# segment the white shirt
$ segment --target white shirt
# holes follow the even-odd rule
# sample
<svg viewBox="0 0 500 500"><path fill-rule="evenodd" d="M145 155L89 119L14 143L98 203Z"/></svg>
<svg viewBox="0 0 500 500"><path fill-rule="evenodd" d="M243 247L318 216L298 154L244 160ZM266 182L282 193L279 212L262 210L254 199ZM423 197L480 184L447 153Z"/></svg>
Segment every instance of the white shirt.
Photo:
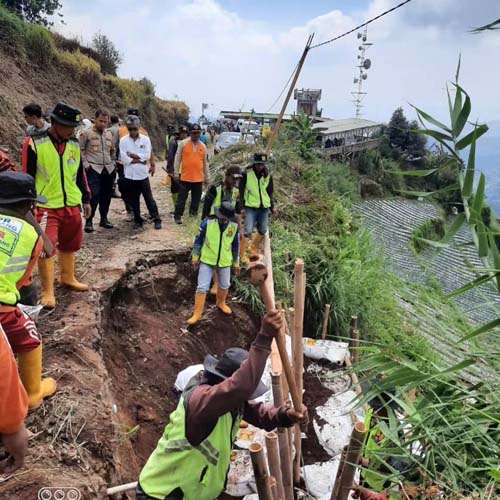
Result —
<svg viewBox="0 0 500 500"><path fill-rule="evenodd" d="M137 139L132 139L128 134L121 139L119 144L120 154L120 159L124 165L124 177L131 180L142 180L148 177L149 170L148 165L151 155L151 142L149 137L144 135L139 135ZM142 163L132 163L133 159L129 157L127 153L134 153L138 155Z"/></svg>

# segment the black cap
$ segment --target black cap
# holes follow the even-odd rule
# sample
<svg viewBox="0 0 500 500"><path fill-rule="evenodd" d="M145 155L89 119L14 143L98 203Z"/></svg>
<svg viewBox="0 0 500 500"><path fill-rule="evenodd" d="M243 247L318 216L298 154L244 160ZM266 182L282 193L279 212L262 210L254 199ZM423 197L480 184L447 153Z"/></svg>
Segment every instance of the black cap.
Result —
<svg viewBox="0 0 500 500"><path fill-rule="evenodd" d="M266 153L259 152L254 154L252 164L264 164L268 163L269 159L269 155Z"/></svg>
<svg viewBox="0 0 500 500"><path fill-rule="evenodd" d="M178 132L179 134L185 132L185 133L189 133L189 129L186 125L182 125L181 127L180 125Z"/></svg>
<svg viewBox="0 0 500 500"><path fill-rule="evenodd" d="M249 353L242 348L232 348L226 349L220 359L217 358L209 354L204 358L204 368L206 372L213 374L223 379L226 379L230 377L239 369L241 365L248 357ZM267 386L260 381L259 384L252 395L249 397L249 401L255 399L263 395L269 390Z"/></svg>
<svg viewBox="0 0 500 500"><path fill-rule="evenodd" d="M48 202L46 198L36 193L35 182L34 178L29 174L22 172L7 171L0 173L0 204L11 204L29 200L36 201L43 204Z"/></svg>
<svg viewBox="0 0 500 500"><path fill-rule="evenodd" d="M223 202L221 206L218 207L215 211L215 215L219 218L223 217L232 221L234 221L235 217L235 210L233 206L228 202Z"/></svg>
<svg viewBox="0 0 500 500"><path fill-rule="evenodd" d="M200 132L201 134L201 128L199 124L195 123L193 124L191 124L190 128L189 126L189 131L192 132Z"/></svg>
<svg viewBox="0 0 500 500"><path fill-rule="evenodd" d="M139 117L140 117L140 113L138 109L134 108L129 108L127 112L127 115L133 115Z"/></svg>
<svg viewBox="0 0 500 500"><path fill-rule="evenodd" d="M63 102L58 102L55 106L48 116L58 123L62 125L71 127L75 127L81 124L82 117L81 116L81 111L77 108L70 106Z"/></svg>

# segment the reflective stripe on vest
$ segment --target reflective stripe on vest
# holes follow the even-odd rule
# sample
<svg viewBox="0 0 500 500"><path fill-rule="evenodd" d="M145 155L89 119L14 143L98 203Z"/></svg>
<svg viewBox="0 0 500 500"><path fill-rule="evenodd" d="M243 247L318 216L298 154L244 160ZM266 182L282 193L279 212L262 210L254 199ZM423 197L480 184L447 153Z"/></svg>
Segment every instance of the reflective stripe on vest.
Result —
<svg viewBox="0 0 500 500"><path fill-rule="evenodd" d="M33 227L23 220L15 217L0 214L0 303L10 305L16 305L20 297L17 285L24 275L29 263L38 239L38 235Z"/></svg>
<svg viewBox="0 0 500 500"><path fill-rule="evenodd" d="M252 208L271 208L271 200L267 191L270 180L270 175L258 178L253 168L248 170L247 171L247 176L245 188L245 206Z"/></svg>
<svg viewBox="0 0 500 500"><path fill-rule="evenodd" d="M230 267L233 261L232 250L232 244L237 234L238 226L236 222L229 222L223 232L221 232L218 219L210 217L207 221L207 225L205 239L201 252L201 262L211 266L226 267Z"/></svg>
<svg viewBox="0 0 500 500"><path fill-rule="evenodd" d="M47 204L37 204L41 207L54 209L58 208L79 206L81 204L82 194L76 183L77 175L80 163L80 150L78 142L72 138L67 142L63 156L59 154L47 133L41 136L33 138L37 156L37 171L35 180L37 192L47 198Z"/></svg>
<svg viewBox="0 0 500 500"><path fill-rule="evenodd" d="M215 427L209 436L203 442L196 446L192 446L186 438L185 429L185 408L184 397L182 397L176 409L170 416L170 422L165 429L160 441L141 472L139 480L140 486L147 495L159 499L163 499L176 489L181 488L184 500L211 500L217 498L224 488L227 472L229 468L231 451L241 420L240 416L234 419L231 413L227 413L219 418Z"/></svg>
<svg viewBox="0 0 500 500"><path fill-rule="evenodd" d="M210 215L215 215L215 210L222 205L223 202L230 202L234 209L239 198L239 188L232 188L231 197L230 199L227 199L227 195L224 200L222 196L223 189L223 185L219 185L216 189L216 196L214 200L211 208Z"/></svg>

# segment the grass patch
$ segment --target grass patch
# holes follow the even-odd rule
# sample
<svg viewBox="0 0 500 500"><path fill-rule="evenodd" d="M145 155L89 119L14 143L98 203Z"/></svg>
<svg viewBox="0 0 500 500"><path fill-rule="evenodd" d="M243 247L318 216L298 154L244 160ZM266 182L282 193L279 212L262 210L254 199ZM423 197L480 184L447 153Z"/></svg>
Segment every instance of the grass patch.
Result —
<svg viewBox="0 0 500 500"><path fill-rule="evenodd" d="M425 249L429 248L429 244L424 240L439 241L445 236L446 231L445 220L441 217L437 217L429 219L416 228L410 237L409 244L410 249L417 254L422 253Z"/></svg>
<svg viewBox="0 0 500 500"><path fill-rule="evenodd" d="M83 81L89 84L98 84L101 80L101 72L100 65L94 60L79 51L69 52L58 50L57 53L57 59L59 63L69 69L72 73Z"/></svg>

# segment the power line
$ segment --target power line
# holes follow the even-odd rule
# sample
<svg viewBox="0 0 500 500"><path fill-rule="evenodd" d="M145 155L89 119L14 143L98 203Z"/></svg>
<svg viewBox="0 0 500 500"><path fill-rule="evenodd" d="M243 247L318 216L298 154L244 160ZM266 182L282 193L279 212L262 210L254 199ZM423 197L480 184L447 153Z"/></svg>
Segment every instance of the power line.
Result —
<svg viewBox="0 0 500 500"><path fill-rule="evenodd" d="M388 10L371 19L360 25L342 34L324 42L311 46L310 49L314 49L333 42L350 34L359 30L360 29L388 14L402 7L413 0L406 0Z"/></svg>
<svg viewBox="0 0 500 500"><path fill-rule="evenodd" d="M279 95L273 103L265 113L269 113L274 107L287 89L289 84L293 77L297 69L298 65L298 62L284 86L283 89Z"/></svg>

